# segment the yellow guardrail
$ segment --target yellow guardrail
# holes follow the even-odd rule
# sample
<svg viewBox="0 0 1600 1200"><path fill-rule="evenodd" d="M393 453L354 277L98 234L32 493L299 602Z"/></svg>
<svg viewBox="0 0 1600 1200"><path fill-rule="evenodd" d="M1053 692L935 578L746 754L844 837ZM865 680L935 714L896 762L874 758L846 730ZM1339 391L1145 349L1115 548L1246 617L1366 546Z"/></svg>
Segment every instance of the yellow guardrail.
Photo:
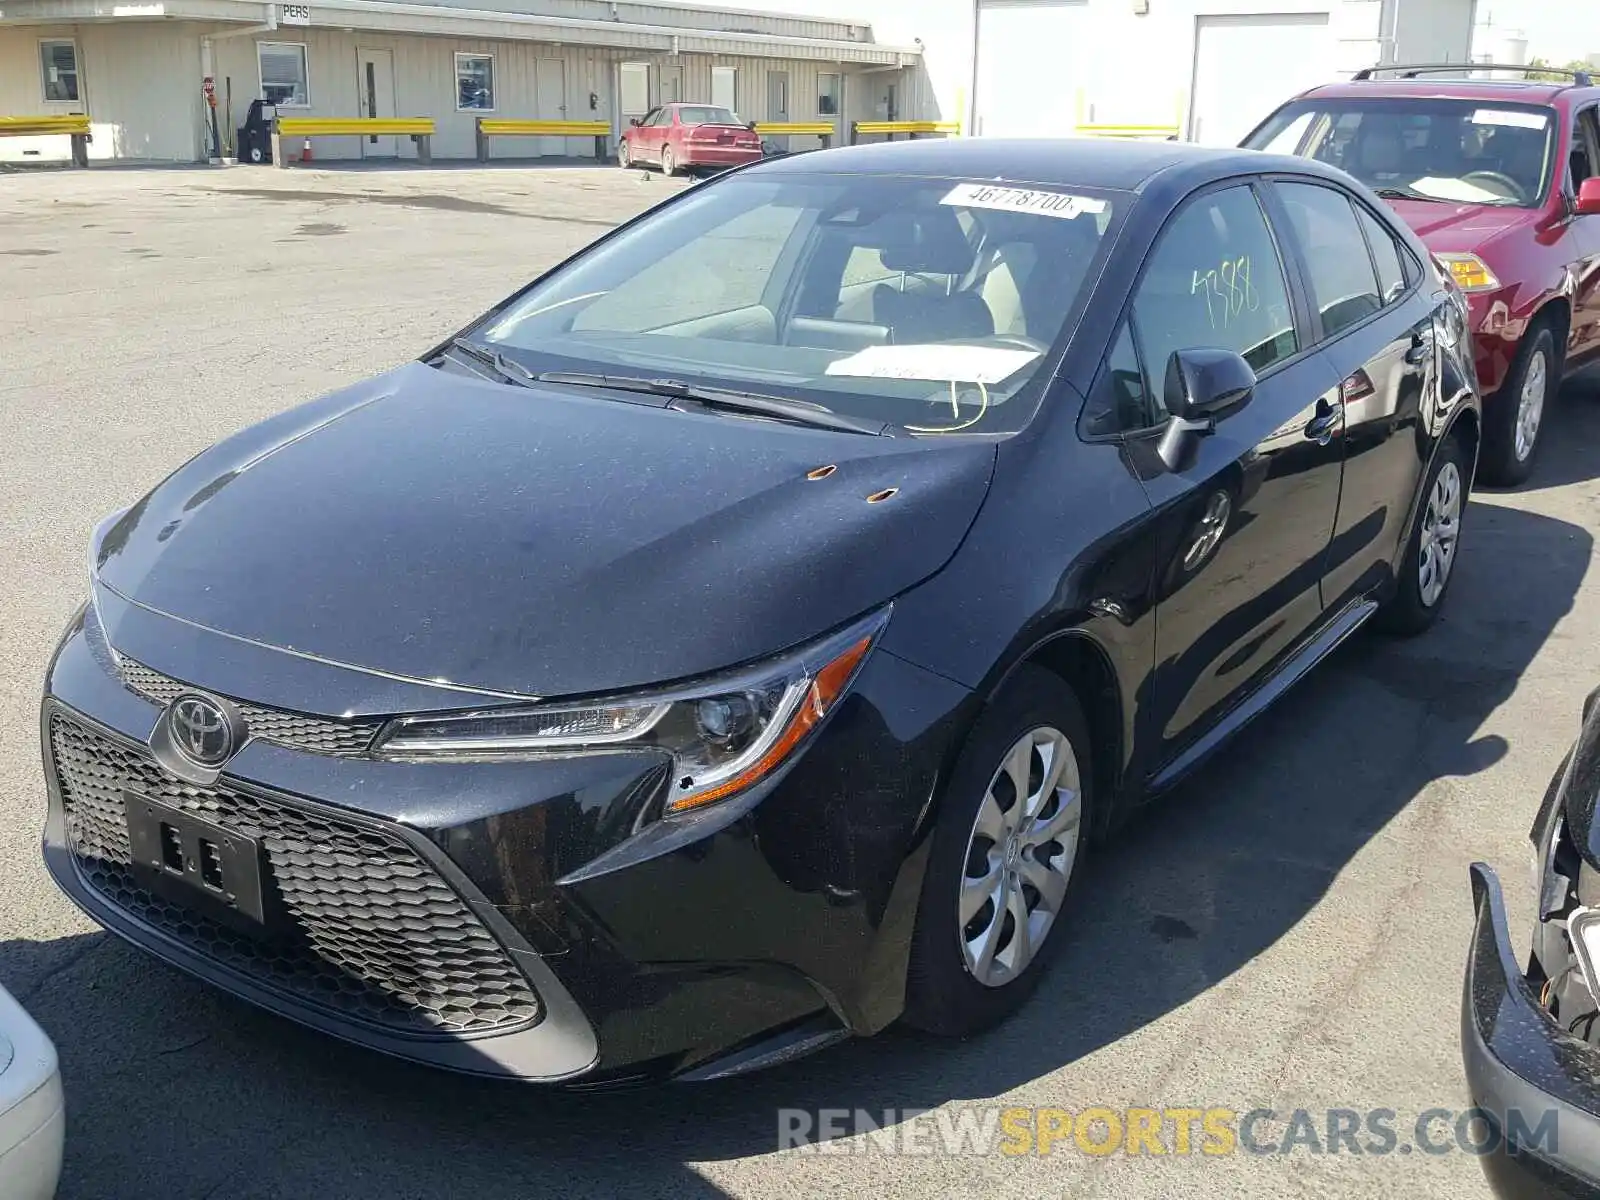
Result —
<svg viewBox="0 0 1600 1200"><path fill-rule="evenodd" d="M479 118L477 124L479 132L486 136L608 136L611 132L611 124L605 121L553 120L504 118Z"/></svg>
<svg viewBox="0 0 1600 1200"><path fill-rule="evenodd" d="M277 132L286 137L396 135L429 136L435 134L435 121L430 118L350 118L278 117L276 124Z"/></svg>
<svg viewBox="0 0 1600 1200"><path fill-rule="evenodd" d="M920 121L865 121L856 123L854 127L858 134L892 134L945 133L954 134L960 132L960 122Z"/></svg>
<svg viewBox="0 0 1600 1200"><path fill-rule="evenodd" d="M1175 125L1127 125L1105 124L1077 124L1076 131L1082 136L1136 139L1165 139L1179 135L1179 127Z"/></svg>
<svg viewBox="0 0 1600 1200"><path fill-rule="evenodd" d="M0 117L0 136L33 136L59 134L84 136L90 134L89 116L82 114L63 115L47 115Z"/></svg>
<svg viewBox="0 0 1600 1200"><path fill-rule="evenodd" d="M833 136L837 131L834 125L828 122L757 122L755 128L758 133L763 135L778 136L792 135Z"/></svg>

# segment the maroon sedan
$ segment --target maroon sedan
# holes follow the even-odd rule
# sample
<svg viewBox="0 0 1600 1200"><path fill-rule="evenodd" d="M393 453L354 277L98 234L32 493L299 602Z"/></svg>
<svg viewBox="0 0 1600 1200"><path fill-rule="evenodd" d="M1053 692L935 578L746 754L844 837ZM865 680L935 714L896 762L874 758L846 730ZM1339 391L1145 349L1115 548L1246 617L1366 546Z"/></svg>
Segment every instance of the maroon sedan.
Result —
<svg viewBox="0 0 1600 1200"><path fill-rule="evenodd" d="M657 107L642 118L634 119L623 135L617 156L622 167L656 165L669 177L683 170L732 167L762 158L762 141L751 125L741 121L731 110L720 106L688 103L673 103Z"/></svg>
<svg viewBox="0 0 1600 1200"><path fill-rule="evenodd" d="M1563 372L1600 355L1600 92L1582 72L1562 81L1442 78L1438 74L1464 72L1457 63L1452 67L1398 65L1361 71L1352 81L1318 87L1286 103L1245 140L1250 148L1301 154L1340 166L1383 197L1449 270L1468 297L1477 371L1485 400L1481 474L1488 483L1517 484L1530 474L1547 401L1554 397Z"/></svg>

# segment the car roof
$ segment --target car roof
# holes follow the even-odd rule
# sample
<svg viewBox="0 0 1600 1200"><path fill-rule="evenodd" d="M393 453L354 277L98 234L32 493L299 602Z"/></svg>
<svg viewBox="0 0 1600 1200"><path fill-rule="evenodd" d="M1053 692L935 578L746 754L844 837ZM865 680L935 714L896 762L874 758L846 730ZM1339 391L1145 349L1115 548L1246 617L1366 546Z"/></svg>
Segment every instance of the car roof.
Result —
<svg viewBox="0 0 1600 1200"><path fill-rule="evenodd" d="M1021 139L958 137L856 145L770 159L751 170L762 172L886 174L1140 191L1158 176L1181 175L1186 186L1199 186L1213 178L1274 172L1317 175L1343 181L1342 175L1312 160L1231 148L1200 147L1189 143L1091 138Z"/></svg>
<svg viewBox="0 0 1600 1200"><path fill-rule="evenodd" d="M1512 103L1548 105L1564 94L1573 93L1585 98L1600 91L1596 88L1578 88L1575 84L1546 81L1451 79L1430 78L1422 79L1383 78L1370 80L1341 82L1317 86L1302 94L1300 98L1335 99L1392 99L1396 98L1490 100Z"/></svg>

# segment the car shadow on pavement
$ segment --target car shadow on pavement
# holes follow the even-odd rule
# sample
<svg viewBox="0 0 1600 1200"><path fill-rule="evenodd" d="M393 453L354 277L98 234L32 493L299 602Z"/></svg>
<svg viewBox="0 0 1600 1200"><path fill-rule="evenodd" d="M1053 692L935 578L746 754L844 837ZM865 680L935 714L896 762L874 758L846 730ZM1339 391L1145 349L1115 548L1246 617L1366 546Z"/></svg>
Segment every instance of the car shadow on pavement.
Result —
<svg viewBox="0 0 1600 1200"><path fill-rule="evenodd" d="M629 1092L581 1094L453 1076L390 1060L300 1029L205 988L102 933L0 945L0 978L52 1034L62 1055L70 1121L63 1197L345 1197L723 1196L696 1164L725 1163L720 1173L750 1170L727 1160L777 1151L780 1108L904 1110L1004 1095L1123 1038L1227 981L1309 915L1335 879L1391 820L1450 821L1451 779L1480 772L1506 754L1506 742L1479 729L1508 696L1571 606L1594 549L1586 530L1490 500L1468 508L1465 546L1446 617L1426 636L1404 643L1364 634L1352 640L1193 779L1153 806L1092 860L1067 944L1032 1001L1002 1029L959 1043L893 1030L754 1077ZM1263 1021L1262 1012L1222 1010L1244 1028ZM1453 1027L1453 1006L1424 1006Z"/></svg>

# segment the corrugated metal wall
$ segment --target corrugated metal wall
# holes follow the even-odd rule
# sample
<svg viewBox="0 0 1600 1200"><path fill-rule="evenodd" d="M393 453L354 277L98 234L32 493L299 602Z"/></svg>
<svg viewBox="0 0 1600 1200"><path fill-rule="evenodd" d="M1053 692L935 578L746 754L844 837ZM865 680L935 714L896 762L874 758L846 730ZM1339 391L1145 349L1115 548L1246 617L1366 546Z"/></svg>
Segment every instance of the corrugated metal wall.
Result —
<svg viewBox="0 0 1600 1200"><path fill-rule="evenodd" d="M544 43L285 27L272 34L215 38L213 59L223 136L243 122L249 101L261 94L257 42L300 43L306 47L310 108L282 110L285 115L360 116L360 50L388 50L392 56L396 116L432 116L439 125L432 152L443 160L475 157L475 111L458 112L455 52L491 53L495 63L495 116L607 121L620 134L623 114L617 112L616 68L621 61L649 63L652 103L660 101L661 68L681 67L684 100L710 101L713 66L735 68L738 112L747 120L769 120L770 75L787 74L790 121L818 121L818 74L828 71L845 75L845 104L836 141L843 143L850 121L879 117L883 86L899 81L901 116L913 115L912 71L864 72L834 63L740 56L650 54ZM200 37L227 31L188 22L122 22L0 30L0 116L72 109L42 104L38 42L43 37L77 37L83 93L96 129L91 157L180 161L203 159L207 145L200 87ZM592 138L501 138L492 143L495 157L593 156ZM408 139L363 146L360 138L323 139L313 145L318 158L343 161L395 149L403 159L416 154ZM59 137L43 139L0 138L0 158L66 160L70 143ZM795 138L791 149L811 148L818 139Z"/></svg>
<svg viewBox="0 0 1600 1200"><path fill-rule="evenodd" d="M651 64L651 103L659 101L660 67L676 65L682 67L684 100L710 100L712 66L729 66L737 70L737 108L746 120L768 120L768 74L779 71L788 73L791 121L817 120L817 75L828 63L710 55L643 55L532 43L300 29L259 36L262 41L301 41L307 48L311 106L303 115L358 116L358 65L360 49L388 49L392 52L397 116L433 116L439 128L432 147L436 159L474 157L476 112L456 111L455 52L489 53L495 57L495 116L607 121L619 133L622 115L616 111L616 64L625 61ZM259 94L255 40L241 38L215 43L219 89L232 76L235 125L242 120L247 101ZM491 149L497 158L549 155L592 156L595 146L590 138L497 138ZM846 74L846 117L865 120L874 115L875 87L888 75L854 75L836 64L832 69ZM357 139L327 139L314 143L317 155L331 159L360 158L363 147ZM414 156L410 142L399 142L401 157ZM794 148L816 145L816 139L795 139ZM285 115L301 115L301 110L282 109ZM541 79L546 103L540 107Z"/></svg>
<svg viewBox="0 0 1600 1200"><path fill-rule="evenodd" d="M202 152L199 47L199 26L172 22L118 22L0 29L0 116L85 111L91 116L93 139L89 149L91 159L194 161ZM81 104L46 104L43 99L39 41L48 38L74 38L77 44ZM70 142L64 137L0 139L0 161L65 161L70 159Z"/></svg>

